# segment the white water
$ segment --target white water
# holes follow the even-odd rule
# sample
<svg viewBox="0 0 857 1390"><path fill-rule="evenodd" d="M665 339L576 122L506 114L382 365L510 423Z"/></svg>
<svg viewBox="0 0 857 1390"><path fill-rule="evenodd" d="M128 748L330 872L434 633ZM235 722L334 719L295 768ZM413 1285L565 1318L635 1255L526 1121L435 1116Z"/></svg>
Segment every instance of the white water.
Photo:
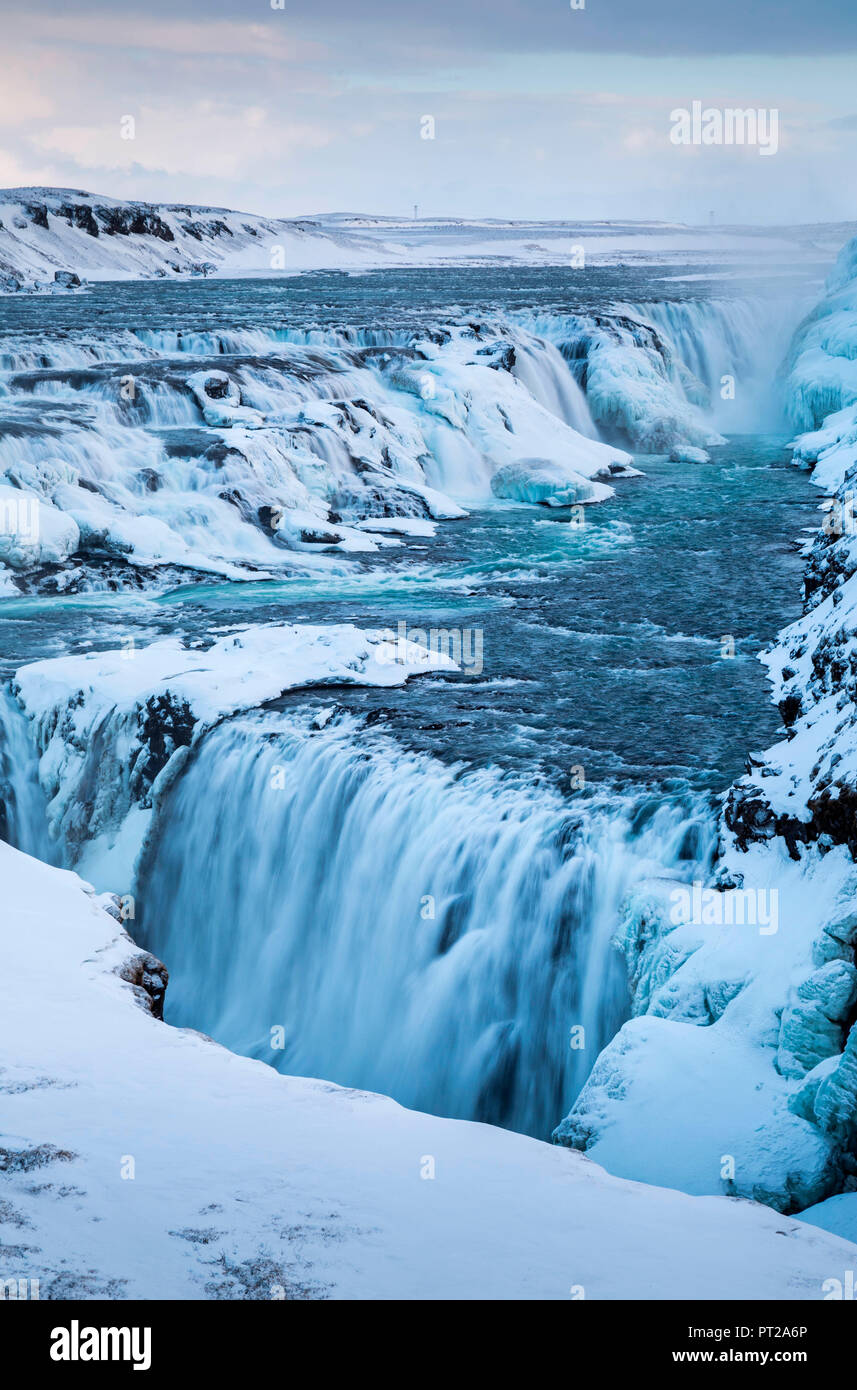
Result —
<svg viewBox="0 0 857 1390"><path fill-rule="evenodd" d="M640 446L658 451L662 445L649 428L659 417L670 422L689 440L704 427L728 434L774 431L784 428L782 392L777 378L792 332L808 307L805 299L784 300L754 297L724 299L689 299L612 305L608 315L517 312L510 317L523 332L543 337L558 346L574 373L587 383L587 400L597 425L608 428L619 426Z"/></svg>
<svg viewBox="0 0 857 1390"><path fill-rule="evenodd" d="M0 431L0 476L70 514L80 530L78 553L84 561L110 558L214 568L273 569L288 563L289 533L272 537L261 517L285 505L325 520L331 510L345 523L369 515L455 515L456 505L426 494L426 485L461 503L483 505L498 467L521 458L544 458L590 475L611 457L598 443L599 430L645 452L665 451L678 442L707 445L716 429L735 432L772 424L778 409L771 386L792 309L747 299L615 306L607 313L490 315L477 331L466 322L415 328L356 328L336 331L246 328L215 332L166 330L89 332L79 340L50 332L25 342L4 339L0 361L9 375L3 398L4 431ZM194 382L201 369L226 371L240 405L234 418L208 401L204 411ZM729 373L735 380L735 400L723 401L719 383Z"/></svg>
<svg viewBox="0 0 857 1390"><path fill-rule="evenodd" d="M58 859L57 849L48 832L46 800L39 783L37 755L30 736L26 718L6 687L0 687L0 835L15 847L48 863L55 863Z"/></svg>
<svg viewBox="0 0 857 1390"><path fill-rule="evenodd" d="M491 770L466 773L363 732L351 717L318 733L293 717L245 717L214 730L170 797L154 852L137 888L144 944L169 963L168 1018L206 1031L235 1050L262 1058L286 1072L314 1075L391 1095L407 1105L451 1116L477 1118L545 1136L574 1098L597 1055L628 1011L623 969L611 943L627 887L649 873L691 872L709 853L712 825L702 801L682 809L661 802L637 836L631 831L630 804L609 800L576 813L550 791L520 787ZM571 1029L584 1027L584 1049L571 1047ZM284 1029L284 1048L272 1048L272 1029Z"/></svg>

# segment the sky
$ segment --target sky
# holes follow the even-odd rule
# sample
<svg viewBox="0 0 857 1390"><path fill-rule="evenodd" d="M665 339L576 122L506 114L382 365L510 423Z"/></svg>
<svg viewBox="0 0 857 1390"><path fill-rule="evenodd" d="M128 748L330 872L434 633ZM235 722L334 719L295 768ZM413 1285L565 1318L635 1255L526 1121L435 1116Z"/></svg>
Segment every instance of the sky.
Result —
<svg viewBox="0 0 857 1390"><path fill-rule="evenodd" d="M4 74L0 90L0 187L39 185L74 187L122 198L202 203L282 216L343 212L435 216L561 219L636 218L706 223L788 223L857 219L857 4L852 0L512 0L68 0L0 0ZM697 101L714 108L739 107L778 111L778 148L769 158L752 146L671 143L671 113Z"/></svg>

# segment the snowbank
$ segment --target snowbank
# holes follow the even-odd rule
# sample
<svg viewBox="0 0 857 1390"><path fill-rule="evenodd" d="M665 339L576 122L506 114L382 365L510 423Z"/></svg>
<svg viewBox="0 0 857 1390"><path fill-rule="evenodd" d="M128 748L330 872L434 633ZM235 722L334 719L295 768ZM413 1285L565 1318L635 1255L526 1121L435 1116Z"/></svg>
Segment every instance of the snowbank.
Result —
<svg viewBox="0 0 857 1390"><path fill-rule="evenodd" d="M96 898L73 874L46 867L0 843L4 898L0 987L0 1046L7 1061L0 1080L4 1094L2 1278L38 1280L41 1299L636 1298L821 1299L824 1282L854 1265L853 1244L756 1206L720 1199L699 1199L615 1179L581 1156L498 1129L418 1114L378 1096L281 1076L266 1065L233 1055L199 1034L173 1029L154 1017L152 998L162 990L164 972L151 957L144 961L115 919L115 901Z"/></svg>

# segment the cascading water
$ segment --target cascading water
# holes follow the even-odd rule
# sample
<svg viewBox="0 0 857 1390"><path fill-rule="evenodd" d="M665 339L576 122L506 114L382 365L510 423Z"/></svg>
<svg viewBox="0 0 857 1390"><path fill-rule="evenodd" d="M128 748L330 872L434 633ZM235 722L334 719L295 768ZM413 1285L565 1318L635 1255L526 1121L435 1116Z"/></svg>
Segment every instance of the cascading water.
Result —
<svg viewBox="0 0 857 1390"><path fill-rule="evenodd" d="M493 770L463 771L365 733L350 715L319 732L297 717L245 717L212 731L170 797L137 889L143 943L170 963L169 1018L203 1029L227 1045L293 1072L384 1092L415 1108L500 1124L545 1137L576 1095L597 1055L628 1013L623 971L611 944L626 889L648 874L700 872L710 853L713 822L703 797L672 804L656 796L635 804L606 800L574 810L549 790L522 787Z"/></svg>
<svg viewBox="0 0 857 1390"><path fill-rule="evenodd" d="M6 687L0 689L0 838L26 853L49 863L58 862L58 849L49 834L46 801L39 782L37 755L30 736L26 718Z"/></svg>
<svg viewBox="0 0 857 1390"><path fill-rule="evenodd" d="M783 405L776 377L792 332L807 306L802 297L784 300L758 297L668 299L637 303L614 303L607 314L516 311L509 319L524 332L545 338L559 349L575 379L585 386L587 403L597 426L609 434L617 431L633 445L648 452L660 452L681 439L704 445L706 432L753 433L784 428Z"/></svg>
<svg viewBox="0 0 857 1390"><path fill-rule="evenodd" d="M757 298L732 298L676 301L666 300L633 306L631 312L637 313L659 331L678 359L705 386L709 394L712 421L717 429L732 433L782 429L784 425L783 404L775 379L793 331L805 311L806 303ZM731 378L735 389L732 395L724 378Z"/></svg>
<svg viewBox="0 0 857 1390"><path fill-rule="evenodd" d="M514 373L528 388L536 400L552 413L585 436L596 439L599 435L591 415L584 393L567 367L555 345L545 340L528 341L524 339L517 344Z"/></svg>

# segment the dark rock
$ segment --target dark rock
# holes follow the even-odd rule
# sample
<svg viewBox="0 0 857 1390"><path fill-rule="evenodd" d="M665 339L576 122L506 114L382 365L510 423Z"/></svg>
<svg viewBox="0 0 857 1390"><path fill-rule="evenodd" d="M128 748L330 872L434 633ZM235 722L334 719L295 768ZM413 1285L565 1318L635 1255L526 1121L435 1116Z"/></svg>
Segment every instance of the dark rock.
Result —
<svg viewBox="0 0 857 1390"><path fill-rule="evenodd" d="M38 202L24 204L24 210L28 215L33 224L49 231L48 213L46 205Z"/></svg>
<svg viewBox="0 0 857 1390"><path fill-rule="evenodd" d="M157 1019L163 1019L164 998L169 978L169 972L162 962L150 953L142 952L128 960L118 971L120 978L133 986L137 997L142 1006Z"/></svg>
<svg viewBox="0 0 857 1390"><path fill-rule="evenodd" d="M145 755L134 769L135 781L140 779L147 790L178 747L190 745L196 721L187 701L176 702L168 692L148 698L140 722L140 738L145 747Z"/></svg>
<svg viewBox="0 0 857 1390"><path fill-rule="evenodd" d="M87 204L63 204L57 210L57 216L65 218L69 226L74 226L86 231L89 235L97 238L99 234L99 229L91 207Z"/></svg>
<svg viewBox="0 0 857 1390"><path fill-rule="evenodd" d="M144 205L123 207L110 207L98 205L93 208L94 217L107 235L150 235L167 242L172 242L176 239L169 225L153 210Z"/></svg>
<svg viewBox="0 0 857 1390"><path fill-rule="evenodd" d="M205 394L211 399L216 400L225 399L228 395L230 382L228 380L218 377L210 377L205 380L204 386Z"/></svg>
<svg viewBox="0 0 857 1390"><path fill-rule="evenodd" d="M265 531L269 534L274 534L278 529L280 521L282 517L282 508L265 504L257 508L257 516L258 522Z"/></svg>

